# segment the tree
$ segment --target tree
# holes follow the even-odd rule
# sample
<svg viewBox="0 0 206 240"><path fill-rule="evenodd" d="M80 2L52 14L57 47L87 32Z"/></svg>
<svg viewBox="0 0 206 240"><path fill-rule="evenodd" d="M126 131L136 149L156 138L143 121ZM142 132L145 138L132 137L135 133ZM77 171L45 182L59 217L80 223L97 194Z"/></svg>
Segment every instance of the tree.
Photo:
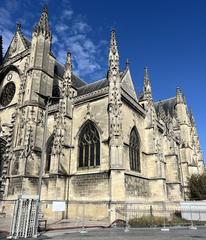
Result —
<svg viewBox="0 0 206 240"><path fill-rule="evenodd" d="M189 199L192 200L206 200L206 173L202 173L204 174L194 174L190 177L188 182L189 194Z"/></svg>

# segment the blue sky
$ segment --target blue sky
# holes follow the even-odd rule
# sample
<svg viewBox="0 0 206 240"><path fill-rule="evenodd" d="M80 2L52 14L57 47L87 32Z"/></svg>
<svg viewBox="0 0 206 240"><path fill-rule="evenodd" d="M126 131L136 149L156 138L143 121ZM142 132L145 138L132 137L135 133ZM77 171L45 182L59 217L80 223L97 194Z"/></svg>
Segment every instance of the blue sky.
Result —
<svg viewBox="0 0 206 240"><path fill-rule="evenodd" d="M119 0L89 0L85 1L81 0L48 0L50 26L53 36L53 44L52 48L55 55L60 62L64 63L67 49L72 52L74 64L74 70L80 77L89 82L102 78L106 75L108 47L110 32L113 27L116 29L121 62L121 67L124 68L126 58L129 59L131 71L137 92L142 91L143 77L143 69L146 64L148 66L153 89L153 96L155 100L171 97L175 95L176 87L180 87L185 94L188 105L191 106L194 113L202 147L206 159L206 51L206 0L129 0L125 1ZM22 25L22 30L29 39L33 28L39 17L44 1L20 0L1 0L0 5L0 33L4 38L4 49L5 51L15 30L15 22L20 21Z"/></svg>

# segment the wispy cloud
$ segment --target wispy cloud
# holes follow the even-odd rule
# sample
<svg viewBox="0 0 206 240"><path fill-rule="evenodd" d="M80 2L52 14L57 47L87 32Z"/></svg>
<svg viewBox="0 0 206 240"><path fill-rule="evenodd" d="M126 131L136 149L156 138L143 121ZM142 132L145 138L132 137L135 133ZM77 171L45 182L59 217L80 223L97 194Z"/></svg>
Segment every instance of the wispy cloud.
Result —
<svg viewBox="0 0 206 240"><path fill-rule="evenodd" d="M49 18L52 31L52 38L53 46L52 48L57 60L64 64L65 62L67 50L71 51L73 59L74 72L83 79L94 80L104 76L106 71L105 66L105 62L101 61L104 54L105 45L106 41L100 39L99 41L95 40L91 37L93 30L91 26L88 23L85 17L81 14L77 14L72 8L69 0L61 0L58 5L60 11L57 11L51 15L49 9ZM35 25L34 17L38 22L39 12L28 14L32 7L30 1L24 1L20 2L16 0L7 0L0 7L0 32L3 36L3 42L4 52L6 51L14 34L15 24L19 19L22 23L22 28L25 36L30 38L32 30L31 25ZM22 8L25 8L25 14L20 14ZM18 19L14 19L18 16L19 15Z"/></svg>
<svg viewBox="0 0 206 240"><path fill-rule="evenodd" d="M74 72L81 77L91 79L91 74L93 77L93 79L101 77L105 75L105 65L101 61L102 48L105 44L105 41L100 40L99 42L95 42L90 36L92 28L87 22L84 16L80 15L76 15L72 8L71 9L70 2L66 0L61 4L64 5L60 8L64 9L61 14L61 16L56 22L54 31L55 33L54 51L56 54L58 60L64 64L67 50L71 51L73 59Z"/></svg>
<svg viewBox="0 0 206 240"><path fill-rule="evenodd" d="M11 15L8 9L6 8L0 7L0 31L3 36L3 50L4 48L5 52L8 47L10 42L13 35L12 31L10 30L13 24Z"/></svg>

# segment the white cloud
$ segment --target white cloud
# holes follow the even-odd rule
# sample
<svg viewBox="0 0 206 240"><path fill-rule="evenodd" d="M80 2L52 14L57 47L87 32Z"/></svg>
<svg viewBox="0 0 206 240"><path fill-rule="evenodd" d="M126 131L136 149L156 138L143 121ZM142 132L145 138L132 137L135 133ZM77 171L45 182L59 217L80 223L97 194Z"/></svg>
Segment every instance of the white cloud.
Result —
<svg viewBox="0 0 206 240"><path fill-rule="evenodd" d="M0 30L1 34L3 37L3 45L4 53L5 53L7 49L12 38L13 34L11 30L8 30L12 27L13 23L13 22L11 18L11 14L10 13L6 8L0 7Z"/></svg>
<svg viewBox="0 0 206 240"><path fill-rule="evenodd" d="M56 16L53 12L53 16L49 14L50 26L51 24L52 34L53 50L57 60L64 64L66 59L66 54L68 50L71 51L73 59L73 66L74 72L82 78L85 79L93 80L100 77L105 76L106 71L104 66L106 65L102 61L103 57L102 50L105 45L106 41L100 39L99 41L95 41L90 35L92 32L92 27L88 23L86 19L83 15L75 13L71 7L69 0L61 0L58 6L61 11L56 11ZM0 32L3 36L3 43L4 53L5 53L14 34L14 17L17 10L20 10L20 3L16 0L7 0L5 5L0 7ZM25 24L23 24L22 29L25 25L24 33L27 38L30 38L31 36L32 29L28 29L28 14L26 15L22 14L20 17ZM32 8L31 4L27 7ZM34 15L31 11L33 20ZM25 3L22 6L26 8ZM40 14L36 14L35 18ZM11 8L13 4L14 8ZM35 20L38 21L38 18Z"/></svg>
<svg viewBox="0 0 206 240"><path fill-rule="evenodd" d="M68 18L66 19L71 19L71 18L73 14L73 10L69 9L70 10L64 10L63 13L63 17Z"/></svg>
<svg viewBox="0 0 206 240"><path fill-rule="evenodd" d="M70 7L70 3L68 0L64 0L61 8L64 9L60 18L56 19L51 25L55 24L55 34L59 40L54 42L54 51L58 60L62 63L65 63L67 49L71 51L73 59L73 66L74 72L78 75L83 78L87 78L91 79L91 75L93 79L105 76L106 71L104 67L101 67L102 53L102 47L106 47L105 46L106 41L102 40L96 42L90 37L90 33L92 29L86 21L84 16L75 14L74 10Z"/></svg>
<svg viewBox="0 0 206 240"><path fill-rule="evenodd" d="M68 30L68 26L66 24L62 23L58 23L57 25L56 23L55 29L57 33L62 34L66 31Z"/></svg>

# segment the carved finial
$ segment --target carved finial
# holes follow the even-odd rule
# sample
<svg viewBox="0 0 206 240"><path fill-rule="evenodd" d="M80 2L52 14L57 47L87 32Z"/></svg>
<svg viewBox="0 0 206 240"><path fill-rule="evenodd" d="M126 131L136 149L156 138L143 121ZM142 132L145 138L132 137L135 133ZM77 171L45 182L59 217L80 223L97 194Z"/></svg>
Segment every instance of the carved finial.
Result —
<svg viewBox="0 0 206 240"><path fill-rule="evenodd" d="M129 62L128 58L127 57L125 64L127 69L128 67L129 69Z"/></svg>
<svg viewBox="0 0 206 240"><path fill-rule="evenodd" d="M66 62L65 66L64 79L70 77L72 72L72 60L70 51L67 52Z"/></svg>
<svg viewBox="0 0 206 240"><path fill-rule="evenodd" d="M146 65L144 68L144 80L147 81L149 80L148 67Z"/></svg>
<svg viewBox="0 0 206 240"><path fill-rule="evenodd" d="M44 11L47 15L48 13L48 5L46 4L45 3L42 10L42 14Z"/></svg>
<svg viewBox="0 0 206 240"><path fill-rule="evenodd" d="M3 39L1 35L0 36L0 67L3 63Z"/></svg>
<svg viewBox="0 0 206 240"><path fill-rule="evenodd" d="M176 99L177 103L184 103L184 98L182 92L179 87L177 87L176 92Z"/></svg>
<svg viewBox="0 0 206 240"><path fill-rule="evenodd" d="M69 51L67 54L65 66L65 69L63 77L61 92L64 97L72 97L71 84L72 86L72 61L71 54Z"/></svg>
<svg viewBox="0 0 206 240"><path fill-rule="evenodd" d="M50 38L51 41L51 32L49 31L48 14L48 8L46 4L43 8L39 21L36 25L34 29L33 34L39 36L37 35L42 35L46 38Z"/></svg>
<svg viewBox="0 0 206 240"><path fill-rule="evenodd" d="M21 31L21 24L22 23L18 22L16 24L16 32Z"/></svg>
<svg viewBox="0 0 206 240"><path fill-rule="evenodd" d="M109 50L109 69L117 68L115 69L119 70L119 55L117 47L116 37L116 33L114 29L113 29L111 33L110 47Z"/></svg>
<svg viewBox="0 0 206 240"><path fill-rule="evenodd" d="M71 53L70 51L67 52L66 65L71 69L72 68L72 64Z"/></svg>
<svg viewBox="0 0 206 240"><path fill-rule="evenodd" d="M151 84L149 78L148 68L145 66L144 69L144 97L147 98L152 99L152 93Z"/></svg>

